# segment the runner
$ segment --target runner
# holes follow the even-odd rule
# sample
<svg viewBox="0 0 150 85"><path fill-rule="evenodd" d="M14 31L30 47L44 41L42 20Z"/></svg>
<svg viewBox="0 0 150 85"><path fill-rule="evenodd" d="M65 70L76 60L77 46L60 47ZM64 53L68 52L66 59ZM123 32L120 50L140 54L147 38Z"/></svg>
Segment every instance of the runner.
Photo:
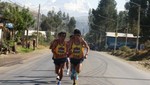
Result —
<svg viewBox="0 0 150 85"><path fill-rule="evenodd" d="M70 56L71 68L71 73L72 71L70 78L71 76L71 78L73 81L73 85L77 85L76 80L78 80L78 75L81 71L82 63L84 60L85 57L86 59L89 51L89 47L85 40L81 37L81 33L80 30L76 29L74 31L74 35L72 39L69 44L69 49L68 47ZM86 48L86 52L84 54L84 48Z"/></svg>
<svg viewBox="0 0 150 85"><path fill-rule="evenodd" d="M66 74L69 75L70 69L70 61L68 51L67 52L67 59L66 66L67 70ZM69 47L69 42L70 42L73 36L74 35L71 35L69 40L68 40L67 44Z"/></svg>
<svg viewBox="0 0 150 85"><path fill-rule="evenodd" d="M57 77L58 82L57 85L61 85L61 82L63 75L64 66L67 59L66 57L67 51L67 45L65 41L64 42L66 35L66 33L64 32L60 32L60 37L56 40L55 41L54 43L53 41L53 45L51 47L53 55L53 58L55 66L55 71L58 76Z"/></svg>
<svg viewBox="0 0 150 85"><path fill-rule="evenodd" d="M57 41L60 37L61 31L59 34L58 32L57 38L53 40L50 44L49 50L50 49L51 49L54 43L57 42Z"/></svg>

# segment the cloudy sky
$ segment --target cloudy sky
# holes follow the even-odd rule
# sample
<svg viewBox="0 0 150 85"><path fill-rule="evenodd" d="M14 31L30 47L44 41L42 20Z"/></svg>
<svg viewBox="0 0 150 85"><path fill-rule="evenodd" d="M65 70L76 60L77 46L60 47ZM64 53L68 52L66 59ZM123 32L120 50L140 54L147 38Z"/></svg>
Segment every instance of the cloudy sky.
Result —
<svg viewBox="0 0 150 85"><path fill-rule="evenodd" d="M2 1L6 1L14 3L16 3L22 6L29 7L31 10L36 11L38 10L38 6L40 3L41 7L41 13L46 14L47 14L48 11L53 9L57 11L60 10L61 10L70 14L70 16L76 16L74 17L83 16L87 16L88 14L88 10L91 8L96 8L98 6L98 2L101 0L0 0ZM117 8L120 12L120 10L124 10L124 5L127 0L116 0L117 4Z"/></svg>

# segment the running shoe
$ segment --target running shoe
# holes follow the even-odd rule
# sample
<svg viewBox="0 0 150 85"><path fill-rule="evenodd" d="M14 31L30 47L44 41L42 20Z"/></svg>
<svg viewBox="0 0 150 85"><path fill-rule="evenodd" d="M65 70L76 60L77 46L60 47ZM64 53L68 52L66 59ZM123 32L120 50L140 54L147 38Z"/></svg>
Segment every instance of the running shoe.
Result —
<svg viewBox="0 0 150 85"><path fill-rule="evenodd" d="M70 77L72 81L74 78L74 73L73 74L72 72Z"/></svg>
<svg viewBox="0 0 150 85"><path fill-rule="evenodd" d="M56 80L59 80L61 78L58 76L57 75Z"/></svg>
<svg viewBox="0 0 150 85"><path fill-rule="evenodd" d="M66 74L69 75L69 71L70 71L68 68Z"/></svg>
<svg viewBox="0 0 150 85"><path fill-rule="evenodd" d="M71 80L73 80L75 76L75 72L76 73L74 68L72 68L71 77L70 75Z"/></svg>
<svg viewBox="0 0 150 85"><path fill-rule="evenodd" d="M73 83L73 85L77 85L77 83Z"/></svg>
<svg viewBox="0 0 150 85"><path fill-rule="evenodd" d="M61 81L58 81L57 85L61 85Z"/></svg>
<svg viewBox="0 0 150 85"><path fill-rule="evenodd" d="M76 72L74 77L75 77L76 80L78 80L78 73Z"/></svg>

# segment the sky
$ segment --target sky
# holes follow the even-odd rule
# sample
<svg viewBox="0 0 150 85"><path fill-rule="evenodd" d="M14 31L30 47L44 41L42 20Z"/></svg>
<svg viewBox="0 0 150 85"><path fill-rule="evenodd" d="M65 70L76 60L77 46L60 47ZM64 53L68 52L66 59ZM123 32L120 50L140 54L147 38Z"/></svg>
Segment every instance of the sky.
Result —
<svg viewBox="0 0 150 85"><path fill-rule="evenodd" d="M92 8L96 9L100 0L0 0L2 1L6 1L18 4L22 6L29 7L30 9L30 10L34 11L38 11L38 7L40 3L41 9L41 13L46 15L48 11L54 9L52 10L58 11L60 10L64 12L69 13L70 16L76 16L74 17L84 16L88 16L88 12L90 8ZM127 0L116 0L117 4L117 10L119 11L124 10L124 4L125 4Z"/></svg>

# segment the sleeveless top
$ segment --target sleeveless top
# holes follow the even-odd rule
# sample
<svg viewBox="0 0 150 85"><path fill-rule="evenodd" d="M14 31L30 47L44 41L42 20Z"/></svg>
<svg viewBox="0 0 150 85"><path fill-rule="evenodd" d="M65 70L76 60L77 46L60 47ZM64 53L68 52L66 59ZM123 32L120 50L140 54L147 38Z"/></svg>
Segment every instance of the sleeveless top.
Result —
<svg viewBox="0 0 150 85"><path fill-rule="evenodd" d="M71 52L71 56L69 57L79 59L83 57L84 55L84 49L81 43L79 44L77 44L73 43L72 46Z"/></svg>
<svg viewBox="0 0 150 85"><path fill-rule="evenodd" d="M55 49L56 55L55 53L54 58L65 58L66 56L67 50L67 46L65 41L64 44L60 44L58 43Z"/></svg>

